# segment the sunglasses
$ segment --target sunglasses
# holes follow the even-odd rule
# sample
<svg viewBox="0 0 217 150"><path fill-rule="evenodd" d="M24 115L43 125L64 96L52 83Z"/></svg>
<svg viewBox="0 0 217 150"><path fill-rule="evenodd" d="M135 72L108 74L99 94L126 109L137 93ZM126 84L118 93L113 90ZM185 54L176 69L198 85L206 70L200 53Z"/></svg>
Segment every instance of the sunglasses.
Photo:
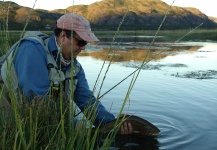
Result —
<svg viewBox="0 0 217 150"><path fill-rule="evenodd" d="M73 36L77 41L77 46L82 47L88 44L87 43L87 42L83 40L78 39L75 35L76 33L77 32L73 31ZM65 31L67 38L70 38L72 34L71 35L71 31L67 30L63 30L61 31Z"/></svg>
<svg viewBox="0 0 217 150"><path fill-rule="evenodd" d="M77 41L77 46L82 47L88 44L87 43L87 42L83 40L78 39L78 38L73 35L73 36Z"/></svg>

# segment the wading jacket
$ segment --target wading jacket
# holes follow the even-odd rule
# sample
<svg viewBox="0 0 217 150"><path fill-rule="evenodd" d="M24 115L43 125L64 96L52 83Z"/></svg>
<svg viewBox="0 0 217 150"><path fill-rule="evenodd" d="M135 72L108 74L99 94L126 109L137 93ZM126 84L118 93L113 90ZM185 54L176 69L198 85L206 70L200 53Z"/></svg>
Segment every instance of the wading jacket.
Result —
<svg viewBox="0 0 217 150"><path fill-rule="evenodd" d="M14 73L13 78L17 78L19 89L22 93L25 98L30 99L35 96L40 96L38 97L46 98L48 92L51 85L48 63L49 63L46 50L45 49L40 42L34 39L29 38L22 40L14 58ZM74 78L76 78L74 84L75 84L74 89L74 101L81 111L84 111L87 106L92 105L96 102L96 98L93 96L92 92L89 88L88 82L87 82L84 71L77 59L74 59L74 65L75 73ZM60 68L60 61L58 55L58 49L56 44L54 35L50 37L47 45L49 53L53 56L53 58L56 62L57 68L63 72L65 81L70 78L70 72L71 66L69 65L65 67L61 66ZM97 113L94 125L97 126L101 123L104 124L111 121L115 119L114 115L108 112L105 108L101 103L102 102L97 102L96 115ZM67 90L67 94L70 95L70 88L65 90ZM52 70L55 66L51 66ZM69 85L67 88L72 86ZM54 68L54 72L56 71Z"/></svg>

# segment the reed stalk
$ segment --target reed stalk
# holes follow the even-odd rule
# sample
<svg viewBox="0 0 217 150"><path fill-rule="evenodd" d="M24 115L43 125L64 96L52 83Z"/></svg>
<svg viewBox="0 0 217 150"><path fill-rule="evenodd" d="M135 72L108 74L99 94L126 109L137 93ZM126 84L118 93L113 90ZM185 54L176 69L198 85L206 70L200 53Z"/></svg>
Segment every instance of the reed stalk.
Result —
<svg viewBox="0 0 217 150"><path fill-rule="evenodd" d="M113 139L117 133L117 132L121 125L124 121L124 117L121 121L121 123L118 123L119 119L119 115L117 118L116 124L115 122L114 130L111 131L106 138L104 143L101 148L104 149L108 149L110 144L111 144L111 139ZM133 78L132 78L127 92L121 108L119 112L119 114L121 114L128 99L131 92L136 81L141 69L141 67L140 68L138 72L136 76L136 74L134 74ZM171 7L175 0L174 0L172 4L171 4L162 21L154 37L152 42L151 43L147 53L141 66L142 66L144 66L145 61L150 52L150 49L151 47L154 43L158 33L160 31L161 27L163 24L167 16L167 13L170 11Z"/></svg>
<svg viewBox="0 0 217 150"><path fill-rule="evenodd" d="M120 22L116 32L115 33L114 37L113 38L112 42L108 51L106 55L106 58L105 58L101 69L97 78L98 81L99 77L99 76L101 73L106 61L109 56L109 54L111 51L112 44L115 42L116 37L118 34L120 30L121 26L123 23L126 16L128 12L128 9L125 13L125 15L123 17L121 22ZM112 62L115 56L115 54L117 50L117 48L113 53L111 59L110 58L109 63L103 78L102 82L100 86L99 91L97 95L97 99L99 99L100 95L100 92L102 88L104 82L106 78L106 76L108 72ZM118 43L118 47L120 45L121 41ZM94 86L94 88L95 88L97 81L96 82Z"/></svg>

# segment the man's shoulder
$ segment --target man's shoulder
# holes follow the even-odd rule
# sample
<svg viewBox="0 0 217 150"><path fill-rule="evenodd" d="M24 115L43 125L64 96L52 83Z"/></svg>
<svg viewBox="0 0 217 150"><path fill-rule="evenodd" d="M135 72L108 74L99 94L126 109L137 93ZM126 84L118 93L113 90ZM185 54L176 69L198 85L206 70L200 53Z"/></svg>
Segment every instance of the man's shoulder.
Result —
<svg viewBox="0 0 217 150"><path fill-rule="evenodd" d="M26 44L35 45L40 44L42 43L38 40L33 38L27 37L29 38L25 38L22 40L22 44Z"/></svg>
<svg viewBox="0 0 217 150"><path fill-rule="evenodd" d="M25 38L26 39L22 39L20 43L21 44L17 44L19 45L19 49L27 49L25 48L29 49L31 48L32 49L43 49L43 47L39 41L33 39Z"/></svg>
<svg viewBox="0 0 217 150"><path fill-rule="evenodd" d="M23 39L20 44L18 48L18 49L17 53L16 58L20 58L23 59L23 57L34 55L35 58L39 58L37 57L41 56L45 58L48 58L46 57L47 55L47 54L44 46L40 45L42 44L36 40L32 39L30 39L26 38L28 39Z"/></svg>
<svg viewBox="0 0 217 150"><path fill-rule="evenodd" d="M19 47L22 49L23 48L27 47L31 47L36 49L45 51L45 50L49 48L47 46L48 42L49 41L45 41L51 39L49 38L45 39L47 40L41 39L40 39L32 37L23 37L25 38L21 39L21 42Z"/></svg>

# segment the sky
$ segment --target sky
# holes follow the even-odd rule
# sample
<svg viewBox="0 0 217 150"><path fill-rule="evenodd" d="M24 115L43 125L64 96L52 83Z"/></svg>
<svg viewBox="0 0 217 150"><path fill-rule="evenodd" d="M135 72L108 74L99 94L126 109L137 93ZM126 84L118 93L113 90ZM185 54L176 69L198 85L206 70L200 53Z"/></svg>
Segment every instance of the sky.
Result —
<svg viewBox="0 0 217 150"><path fill-rule="evenodd" d="M217 6L215 3L216 0L175 0L175 3L174 1L173 6L190 7L198 8L199 10L208 16L217 17L217 12L216 8ZM37 0L35 7L36 8L44 9L48 10L59 9L64 9L68 7L73 5L73 0ZM32 8L35 2L35 0L10 0L22 6L32 7L30 8ZM74 0L74 5L81 4L83 4L88 5L98 1L101 1L99 0ZM161 0L163 1L170 5L174 0Z"/></svg>

